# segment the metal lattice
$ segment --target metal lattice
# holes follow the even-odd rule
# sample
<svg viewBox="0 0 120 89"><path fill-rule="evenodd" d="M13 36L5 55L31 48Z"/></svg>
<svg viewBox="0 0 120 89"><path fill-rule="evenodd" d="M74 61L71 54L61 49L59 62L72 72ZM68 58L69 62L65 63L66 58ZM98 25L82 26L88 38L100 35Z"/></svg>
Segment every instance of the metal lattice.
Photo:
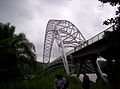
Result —
<svg viewBox="0 0 120 89"><path fill-rule="evenodd" d="M66 47L69 48L67 47L71 47L73 48L79 45L84 43L85 39L84 37L78 29L78 28L74 26L71 22L64 20L49 20L49 21L46 28L45 38L44 45L43 58L43 62L45 63L49 63L50 61L51 54L52 48L52 47L54 40L56 40L58 47L61 53L61 57L63 61L64 65L64 67L67 67L68 65L66 57L66 55L65 51L64 51Z"/></svg>

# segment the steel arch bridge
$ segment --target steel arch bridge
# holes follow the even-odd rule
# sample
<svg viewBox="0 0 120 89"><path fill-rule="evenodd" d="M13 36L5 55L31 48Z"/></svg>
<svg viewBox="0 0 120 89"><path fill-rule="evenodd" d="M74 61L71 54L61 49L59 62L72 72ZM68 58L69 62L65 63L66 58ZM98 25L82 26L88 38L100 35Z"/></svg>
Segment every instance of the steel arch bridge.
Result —
<svg viewBox="0 0 120 89"><path fill-rule="evenodd" d="M46 63L50 63L51 53L53 45L54 39L56 42L58 47L61 54L61 56L65 69L67 73L68 74L69 74L69 70L68 63L65 51L65 49L70 47L74 49L75 47L79 45L79 46L81 45L82 47L82 44L86 41L84 37L77 27L73 24L70 22L66 20L49 20L47 24L46 30L44 43L43 58L43 62Z"/></svg>

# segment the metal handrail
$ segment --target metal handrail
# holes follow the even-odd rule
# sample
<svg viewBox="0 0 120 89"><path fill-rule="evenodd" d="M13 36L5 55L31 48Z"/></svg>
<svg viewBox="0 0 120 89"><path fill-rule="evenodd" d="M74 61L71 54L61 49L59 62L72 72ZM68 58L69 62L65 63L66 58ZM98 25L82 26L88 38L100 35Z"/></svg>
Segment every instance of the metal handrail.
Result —
<svg viewBox="0 0 120 89"><path fill-rule="evenodd" d="M94 36L86 41L81 45L79 45L77 46L75 51L79 51L78 50L83 48L87 46L100 40L104 37L104 33L107 31L111 31L115 30L114 27L115 29L115 25L113 25L103 31Z"/></svg>
<svg viewBox="0 0 120 89"><path fill-rule="evenodd" d="M87 46L96 42L100 40L104 37L104 33L107 31L111 31L115 30L114 27L115 29L115 24L113 25L101 32L91 38L87 40L82 44L79 45L73 49L67 52L66 55L69 55L76 51L77 51ZM61 56L57 58L54 60L59 60Z"/></svg>

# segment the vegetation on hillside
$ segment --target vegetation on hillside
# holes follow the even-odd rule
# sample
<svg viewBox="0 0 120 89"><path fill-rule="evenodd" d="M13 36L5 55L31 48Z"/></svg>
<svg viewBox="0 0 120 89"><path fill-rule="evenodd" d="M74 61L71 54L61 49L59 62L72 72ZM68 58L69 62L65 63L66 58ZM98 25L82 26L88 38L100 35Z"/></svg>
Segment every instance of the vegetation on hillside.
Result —
<svg viewBox="0 0 120 89"><path fill-rule="evenodd" d="M68 81L68 89L82 89L82 82L75 77L74 77L67 75L66 74L64 70L64 68L59 68L57 69L43 70L40 74L39 79L38 77L36 78L30 79L32 80L27 81L23 80L25 81L10 82L6 83L1 83L0 85L0 89L54 89L54 82L53 82L55 78L56 75L58 74L62 74ZM108 89L108 87L105 83L101 82L96 82L98 83L91 83L90 89Z"/></svg>

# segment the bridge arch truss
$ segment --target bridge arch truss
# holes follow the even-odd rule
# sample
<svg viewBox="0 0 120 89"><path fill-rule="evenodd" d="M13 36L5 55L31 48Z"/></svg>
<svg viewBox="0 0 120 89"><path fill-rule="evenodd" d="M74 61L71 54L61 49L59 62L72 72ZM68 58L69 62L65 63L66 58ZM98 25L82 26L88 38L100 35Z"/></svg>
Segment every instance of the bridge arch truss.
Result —
<svg viewBox="0 0 120 89"><path fill-rule="evenodd" d="M58 47L61 54L61 57L66 71L69 75L69 71L67 59L65 51L65 48L69 48L70 47L74 49L74 47L79 46L77 45L82 45L85 41L85 39L81 32L79 30L75 25L70 22L66 20L49 20L47 24L46 30L44 43L43 56L43 62L46 63L50 63L51 53L53 45L53 42L56 41Z"/></svg>

